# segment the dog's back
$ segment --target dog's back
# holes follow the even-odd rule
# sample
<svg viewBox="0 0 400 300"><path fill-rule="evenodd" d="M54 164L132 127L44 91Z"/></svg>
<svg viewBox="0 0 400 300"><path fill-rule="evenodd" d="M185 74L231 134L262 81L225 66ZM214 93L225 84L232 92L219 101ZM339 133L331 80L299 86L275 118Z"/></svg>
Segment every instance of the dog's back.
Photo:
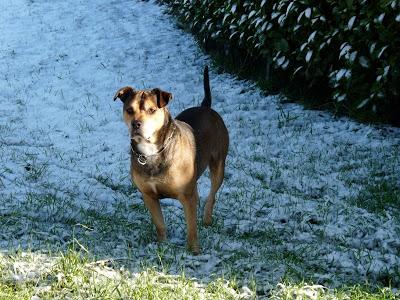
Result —
<svg viewBox="0 0 400 300"><path fill-rule="evenodd" d="M193 107L185 110L176 117L177 120L187 123L192 127L196 142L196 148L197 155L196 159L197 163L197 179L202 174L208 165L218 161L225 161L227 154L229 142L229 138L227 129L220 115L211 108L211 95L207 65L204 70L204 91L205 95L204 99L199 107Z"/></svg>

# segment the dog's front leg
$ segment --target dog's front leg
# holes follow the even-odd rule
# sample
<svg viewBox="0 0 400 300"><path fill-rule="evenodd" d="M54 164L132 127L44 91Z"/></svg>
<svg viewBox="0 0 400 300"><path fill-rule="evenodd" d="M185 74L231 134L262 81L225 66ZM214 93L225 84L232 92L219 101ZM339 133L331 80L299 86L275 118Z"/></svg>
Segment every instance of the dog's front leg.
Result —
<svg viewBox="0 0 400 300"><path fill-rule="evenodd" d="M192 193L188 195L182 195L179 199L183 206L187 225L187 239L189 251L196 255L200 253L199 242L198 244L197 227L197 212L198 196L197 187L195 187Z"/></svg>
<svg viewBox="0 0 400 300"><path fill-rule="evenodd" d="M153 196L143 194L143 198L145 205L149 211L151 215L152 219L153 222L156 227L157 235L157 239L160 243L166 239L166 227L164 221L163 215L162 213L159 199Z"/></svg>

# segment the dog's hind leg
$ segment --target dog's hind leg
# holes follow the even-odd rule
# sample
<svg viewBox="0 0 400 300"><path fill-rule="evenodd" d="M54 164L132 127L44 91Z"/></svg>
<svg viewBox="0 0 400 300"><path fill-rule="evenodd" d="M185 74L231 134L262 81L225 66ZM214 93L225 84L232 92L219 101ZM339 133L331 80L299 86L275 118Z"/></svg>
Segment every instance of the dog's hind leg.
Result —
<svg viewBox="0 0 400 300"><path fill-rule="evenodd" d="M210 170L211 188L205 205L204 212L203 222L205 226L210 226L212 223L212 214L215 202L215 196L223 181L224 177L225 159L220 159L218 160L212 159L209 165Z"/></svg>

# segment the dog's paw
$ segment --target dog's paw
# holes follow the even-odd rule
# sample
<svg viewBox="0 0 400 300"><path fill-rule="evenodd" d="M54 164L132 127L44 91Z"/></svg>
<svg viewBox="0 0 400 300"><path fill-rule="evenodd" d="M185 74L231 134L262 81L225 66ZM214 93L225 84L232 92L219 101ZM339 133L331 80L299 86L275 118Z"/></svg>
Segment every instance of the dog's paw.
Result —
<svg viewBox="0 0 400 300"><path fill-rule="evenodd" d="M163 231L157 230L157 240L158 242L162 242L166 241L167 237L166 235L166 231L165 230Z"/></svg>
<svg viewBox="0 0 400 300"><path fill-rule="evenodd" d="M212 216L204 216L203 221L204 226L205 226L207 227L212 225Z"/></svg>
<svg viewBox="0 0 400 300"><path fill-rule="evenodd" d="M197 245L188 245L188 250L194 255L199 255L200 253L200 249L199 245L195 244Z"/></svg>

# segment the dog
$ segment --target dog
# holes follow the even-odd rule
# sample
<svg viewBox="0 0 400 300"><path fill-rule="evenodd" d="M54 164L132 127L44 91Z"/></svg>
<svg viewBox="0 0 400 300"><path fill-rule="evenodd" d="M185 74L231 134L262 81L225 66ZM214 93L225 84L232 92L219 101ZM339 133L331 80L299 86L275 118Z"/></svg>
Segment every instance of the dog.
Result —
<svg viewBox="0 0 400 300"><path fill-rule="evenodd" d="M204 70L204 98L200 106L186 109L173 119L168 110L167 106L172 98L172 94L157 88L150 90L136 90L129 86L119 89L114 96L114 102L118 97L123 103L123 119L128 128L131 140L131 167L130 172L132 180L142 194L145 205L150 213L157 232L157 240L161 242L166 239L166 228L159 200L163 198L174 198L179 200L183 206L187 227L187 242L189 250L195 254L199 254L200 250L197 232L197 207L199 199L197 188L197 181L208 166L210 171L211 188L204 209L203 223L206 227L212 224L212 214L215 201L215 196L223 181L226 157L228 152L229 140L228 131L221 116L210 107L212 101L209 80L208 66Z"/></svg>

